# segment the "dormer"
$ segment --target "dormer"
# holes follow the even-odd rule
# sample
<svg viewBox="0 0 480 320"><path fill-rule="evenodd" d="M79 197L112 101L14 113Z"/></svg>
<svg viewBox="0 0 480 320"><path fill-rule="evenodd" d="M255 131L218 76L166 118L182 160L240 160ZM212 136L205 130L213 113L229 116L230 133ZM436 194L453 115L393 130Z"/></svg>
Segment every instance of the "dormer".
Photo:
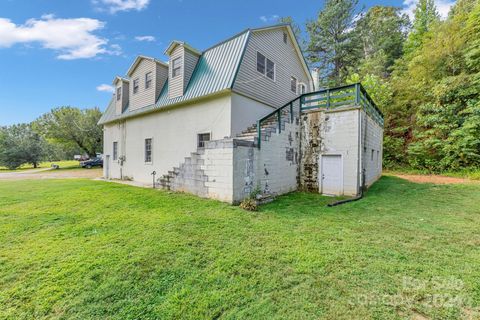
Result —
<svg viewBox="0 0 480 320"><path fill-rule="evenodd" d="M117 115L121 114L126 108L128 104L129 98L129 80L119 76L117 76L114 80L112 84L113 84L115 92L114 91L115 109Z"/></svg>
<svg viewBox="0 0 480 320"><path fill-rule="evenodd" d="M136 58L134 62L127 72L130 81L129 92L129 109L133 110L149 106L155 104L160 93L168 78L168 66L166 63L151 57L147 57L141 55Z"/></svg>
<svg viewBox="0 0 480 320"><path fill-rule="evenodd" d="M171 99L184 95L187 86L192 75L201 53L184 42L178 41L173 41L169 46L165 52L165 54L169 56L169 88L168 97Z"/></svg>

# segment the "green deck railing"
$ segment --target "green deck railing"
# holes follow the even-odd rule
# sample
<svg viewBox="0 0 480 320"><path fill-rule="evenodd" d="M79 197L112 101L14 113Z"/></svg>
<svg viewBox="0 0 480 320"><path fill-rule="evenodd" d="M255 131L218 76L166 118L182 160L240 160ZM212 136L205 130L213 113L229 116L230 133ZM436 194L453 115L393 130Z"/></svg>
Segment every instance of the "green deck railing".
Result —
<svg viewBox="0 0 480 320"><path fill-rule="evenodd" d="M371 98L367 92L360 83L358 83L332 88L331 88L303 94L263 117L257 121L257 145L259 149L261 145L262 129L262 124L271 118L275 116L278 132L280 133L282 129L282 118L287 115L290 122L294 122L295 113L302 114L300 112L315 109L322 109L329 110L349 106L361 106L370 117L383 127L384 123L383 115Z"/></svg>

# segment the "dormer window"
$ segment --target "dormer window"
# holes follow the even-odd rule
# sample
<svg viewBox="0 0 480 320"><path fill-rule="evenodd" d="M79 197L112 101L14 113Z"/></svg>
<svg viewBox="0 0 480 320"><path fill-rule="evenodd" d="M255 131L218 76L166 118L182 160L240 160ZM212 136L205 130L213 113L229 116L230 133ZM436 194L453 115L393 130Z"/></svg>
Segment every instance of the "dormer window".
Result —
<svg viewBox="0 0 480 320"><path fill-rule="evenodd" d="M152 83L152 72L149 72L145 74L145 89L149 89L151 87Z"/></svg>
<svg viewBox="0 0 480 320"><path fill-rule="evenodd" d="M139 79L137 78L138 79L134 79L133 82L133 92L134 94L138 93L139 87Z"/></svg>
<svg viewBox="0 0 480 320"><path fill-rule="evenodd" d="M180 56L172 61L172 78L174 78L177 76L181 74L182 63L182 59Z"/></svg>
<svg viewBox="0 0 480 320"><path fill-rule="evenodd" d="M121 100L122 87L117 87L116 92L116 100L119 101Z"/></svg>

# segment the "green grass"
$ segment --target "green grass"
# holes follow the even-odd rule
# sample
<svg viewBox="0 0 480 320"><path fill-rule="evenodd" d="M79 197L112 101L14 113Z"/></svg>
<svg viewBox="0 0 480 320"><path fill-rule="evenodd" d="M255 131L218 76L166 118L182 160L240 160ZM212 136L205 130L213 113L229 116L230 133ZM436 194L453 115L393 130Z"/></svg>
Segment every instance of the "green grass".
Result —
<svg viewBox="0 0 480 320"><path fill-rule="evenodd" d="M39 168L50 168L52 164L56 164L59 165L60 169L66 169L79 168L79 161L75 160L63 160L61 161L56 161L42 162L37 166L37 170ZM32 165L30 164L25 164L14 170L9 169L5 167L0 167L0 173L3 172L11 172L27 170L34 169Z"/></svg>
<svg viewBox="0 0 480 320"><path fill-rule="evenodd" d="M385 170L385 172L395 174L395 173L402 174L408 174L427 175L434 174L444 176L461 178L473 180L480 180L480 168L474 169L476 168L462 169L463 170L450 171L434 172L424 169L419 169L404 167L396 167Z"/></svg>
<svg viewBox="0 0 480 320"><path fill-rule="evenodd" d="M480 184L446 185L415 184L393 177L382 177L362 200L332 208L324 206L333 199L314 194L294 193L284 196L254 214L226 204L182 194L176 194L98 181L76 180L10 181L0 183L0 319L311 319L401 319L420 314L432 319L459 319L463 313L473 314L480 303ZM441 301L444 297L458 300Z"/></svg>

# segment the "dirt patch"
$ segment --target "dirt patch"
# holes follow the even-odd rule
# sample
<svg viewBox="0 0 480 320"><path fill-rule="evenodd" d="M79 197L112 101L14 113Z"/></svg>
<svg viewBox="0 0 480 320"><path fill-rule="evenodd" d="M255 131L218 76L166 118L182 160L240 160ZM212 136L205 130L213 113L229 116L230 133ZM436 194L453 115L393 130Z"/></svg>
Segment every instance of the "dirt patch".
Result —
<svg viewBox="0 0 480 320"><path fill-rule="evenodd" d="M413 182L418 183L422 183L445 184L455 184L476 183L480 182L472 180L461 178L450 177L435 175L422 175L400 174L392 174L392 175Z"/></svg>
<svg viewBox="0 0 480 320"><path fill-rule="evenodd" d="M57 170L49 169L40 169L38 170L32 170L20 172L16 172L0 173L0 180L14 180L37 179L59 179L80 178L93 179L101 177L103 173L102 169L61 169Z"/></svg>

